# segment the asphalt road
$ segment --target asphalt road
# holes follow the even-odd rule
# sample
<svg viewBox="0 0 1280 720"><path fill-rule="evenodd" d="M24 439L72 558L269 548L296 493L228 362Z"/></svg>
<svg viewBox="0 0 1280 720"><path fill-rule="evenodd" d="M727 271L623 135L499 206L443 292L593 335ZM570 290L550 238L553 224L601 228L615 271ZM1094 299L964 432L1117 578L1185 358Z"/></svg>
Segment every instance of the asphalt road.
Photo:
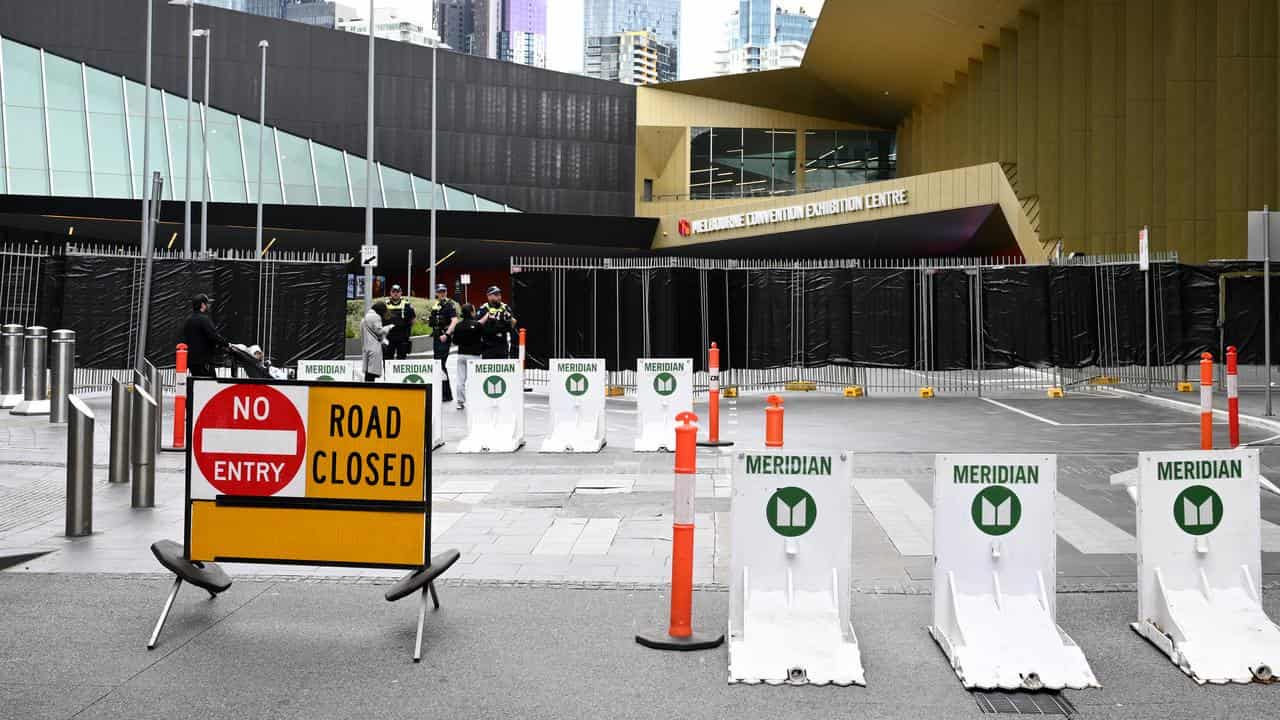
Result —
<svg viewBox="0 0 1280 720"><path fill-rule="evenodd" d="M570 589L482 586L441 588L442 610L428 615L423 664L410 663L416 607L411 600L387 604L378 585L317 582L240 582L216 601L187 587L180 596L159 647L150 653L143 647L169 584L161 579L1 574L0 585L0 718L301 718L452 717L477 718L904 718L968 718L982 715L925 630L931 609L928 596L854 594L852 615L868 676L866 688L727 685L727 649L685 654L647 650L633 643L635 631L664 626L666 599L660 592L613 589ZM1198 686L1126 626L1137 612L1132 592L1060 594L1060 623L1083 648L1104 688L1064 693L1083 718L1275 718L1280 686ZM695 597L695 626L709 630L724 623L728 593L706 592ZM1280 610L1280 593L1270 592L1265 601L1273 618Z"/></svg>

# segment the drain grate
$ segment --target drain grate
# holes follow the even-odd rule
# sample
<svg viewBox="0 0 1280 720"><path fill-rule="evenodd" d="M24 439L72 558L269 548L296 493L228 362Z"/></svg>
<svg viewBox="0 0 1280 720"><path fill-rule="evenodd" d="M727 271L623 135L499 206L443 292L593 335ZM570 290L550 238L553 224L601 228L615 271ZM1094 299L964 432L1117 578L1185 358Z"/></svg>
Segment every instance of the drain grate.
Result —
<svg viewBox="0 0 1280 720"><path fill-rule="evenodd" d="M1060 692L1053 691L1031 692L973 691L972 693L981 711L986 714L1014 714L1071 716L1078 711Z"/></svg>

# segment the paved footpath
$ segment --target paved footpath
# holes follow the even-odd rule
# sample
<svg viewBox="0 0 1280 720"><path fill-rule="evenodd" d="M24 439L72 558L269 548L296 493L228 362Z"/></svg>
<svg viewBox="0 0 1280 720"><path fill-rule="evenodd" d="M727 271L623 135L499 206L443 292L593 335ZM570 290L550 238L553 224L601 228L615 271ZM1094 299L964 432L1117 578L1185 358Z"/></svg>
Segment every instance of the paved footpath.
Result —
<svg viewBox="0 0 1280 720"><path fill-rule="evenodd" d="M935 452L1055 452L1059 459L1058 536L1059 588L1103 590L1135 582L1136 526L1133 504L1122 490L1109 486L1109 474L1134 466L1137 450L1181 449L1199 441L1195 416L1128 397L1083 394L1056 401L1035 397L846 400L832 395L787 395L787 449L846 449L854 453L854 587L867 590L926 591L932 583L932 477ZM445 446L433 454L433 546L459 548L463 557L450 575L472 579L660 583L669 579L672 455L632 453L636 416L633 401L609 401L609 446L596 455L537 454L547 418L546 396L527 394L528 444L518 454L462 455L452 451L463 432L463 415L446 407ZM10 572L155 573L160 570L147 548L157 539L183 536L183 455L162 453L157 462L156 508L131 510L129 486L106 484L109 432L107 399L90 400L96 413L94 536L64 539L65 430L43 420L0 415L0 556L44 552ZM727 586L732 451L700 451L696 507L695 580L711 588ZM725 406L723 434L747 448L762 445L764 397L748 396ZM1280 582L1280 498L1263 496L1264 582ZM234 565L234 576L392 577L388 571L304 567ZM1245 442L1263 440L1276 433L1264 427L1244 427ZM1280 465L1280 447L1263 446L1264 469Z"/></svg>

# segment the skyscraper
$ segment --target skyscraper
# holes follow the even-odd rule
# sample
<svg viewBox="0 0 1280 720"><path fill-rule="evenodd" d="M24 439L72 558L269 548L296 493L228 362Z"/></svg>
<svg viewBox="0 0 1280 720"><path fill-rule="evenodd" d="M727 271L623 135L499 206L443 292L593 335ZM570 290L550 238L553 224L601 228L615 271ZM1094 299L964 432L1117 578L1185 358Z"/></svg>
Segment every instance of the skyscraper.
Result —
<svg viewBox="0 0 1280 720"><path fill-rule="evenodd" d="M588 76L635 85L643 85L674 81L676 77L675 66L677 54L676 49L664 43L651 31L631 31L591 37L586 39L584 71Z"/></svg>
<svg viewBox="0 0 1280 720"><path fill-rule="evenodd" d="M591 39L632 31L647 31L653 33L659 42L669 48L673 54L679 48L681 0L584 0L584 69L587 65L586 48L591 45Z"/></svg>
<svg viewBox="0 0 1280 720"><path fill-rule="evenodd" d="M474 24L472 4L471 0L435 0L435 22L436 30L444 44L459 52L468 52L469 39L474 30Z"/></svg>
<svg viewBox="0 0 1280 720"><path fill-rule="evenodd" d="M802 6L794 11L782 8L777 0L739 0L739 9L732 14L726 24L726 46L718 52L716 74L721 75L796 67L801 64L817 18L808 14Z"/></svg>
<svg viewBox="0 0 1280 720"><path fill-rule="evenodd" d="M498 58L506 61L539 67L546 67L546 29L547 17L546 0L502 0L502 24L498 40Z"/></svg>

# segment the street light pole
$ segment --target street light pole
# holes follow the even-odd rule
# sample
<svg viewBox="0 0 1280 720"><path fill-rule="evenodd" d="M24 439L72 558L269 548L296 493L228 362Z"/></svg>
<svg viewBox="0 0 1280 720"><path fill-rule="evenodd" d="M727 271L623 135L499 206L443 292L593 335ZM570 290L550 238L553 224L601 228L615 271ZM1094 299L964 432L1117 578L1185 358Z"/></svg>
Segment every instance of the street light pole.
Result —
<svg viewBox="0 0 1280 720"><path fill-rule="evenodd" d="M188 43L187 66L186 148L184 207L184 257L190 257L191 249L191 193L192 135L191 128L193 105L193 96L194 24L194 0L170 0L169 5L188 7L188 20L187 37Z"/></svg>
<svg viewBox="0 0 1280 720"><path fill-rule="evenodd" d="M374 139L375 47L375 0L370 0L369 7L368 28L369 34L368 65L367 118L366 174L366 214L365 245L374 245L373 222L373 197L374 167L373 163ZM372 304L373 282L373 268L366 266L364 276L365 281L364 308L367 314Z"/></svg>
<svg viewBox="0 0 1280 720"><path fill-rule="evenodd" d="M203 257L208 251L208 206L210 199L210 174L208 142L208 127L210 111L210 67L212 58L211 37L211 29L195 30L196 35L204 38L206 47L204 77L204 110L202 116L202 179L201 232L200 253Z"/></svg>
<svg viewBox="0 0 1280 720"><path fill-rule="evenodd" d="M431 116L431 182L432 186L430 212L430 230L429 281L428 296L433 296L437 286L436 268L437 248L437 205L436 198L437 184L437 72L437 44L432 44L432 66L431 89L432 93Z"/></svg>
<svg viewBox="0 0 1280 720"><path fill-rule="evenodd" d="M265 129L266 71L267 50L270 46L266 39L259 41L261 56L260 99L258 156L255 241L255 257L261 258L263 250L263 164Z"/></svg>
<svg viewBox="0 0 1280 720"><path fill-rule="evenodd" d="M141 200L140 250L144 250L149 244L150 209L149 205L150 191L150 107L152 76L152 54L153 14L154 6L152 0L146 0L146 50L144 104L143 163L140 186Z"/></svg>

